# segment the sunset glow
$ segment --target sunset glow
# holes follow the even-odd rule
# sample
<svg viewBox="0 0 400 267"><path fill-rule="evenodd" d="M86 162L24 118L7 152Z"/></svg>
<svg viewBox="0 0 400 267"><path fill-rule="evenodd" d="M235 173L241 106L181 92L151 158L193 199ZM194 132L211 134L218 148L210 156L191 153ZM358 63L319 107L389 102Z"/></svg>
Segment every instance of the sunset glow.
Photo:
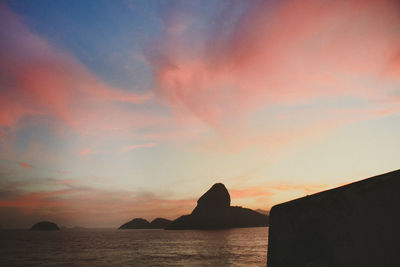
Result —
<svg viewBox="0 0 400 267"><path fill-rule="evenodd" d="M19 0L0 2L0 227L27 227L40 220L56 221L65 226L114 227L135 217L172 219L192 211L200 195L217 182L223 182L231 194L232 204L256 209L269 210L273 205L368 177L400 168L400 4L394 0L360 0L221 1L81 1Z"/></svg>

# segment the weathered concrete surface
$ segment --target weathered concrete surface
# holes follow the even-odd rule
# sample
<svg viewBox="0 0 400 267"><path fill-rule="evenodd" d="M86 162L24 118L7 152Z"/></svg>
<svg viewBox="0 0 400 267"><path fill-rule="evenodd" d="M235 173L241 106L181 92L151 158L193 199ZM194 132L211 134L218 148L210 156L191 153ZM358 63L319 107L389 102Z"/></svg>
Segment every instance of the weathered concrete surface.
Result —
<svg viewBox="0 0 400 267"><path fill-rule="evenodd" d="M274 206L271 210L270 217L268 254L267 267L305 266L320 267L342 266L347 267L367 267L400 266L400 170L367 179L344 186L312 195Z"/></svg>

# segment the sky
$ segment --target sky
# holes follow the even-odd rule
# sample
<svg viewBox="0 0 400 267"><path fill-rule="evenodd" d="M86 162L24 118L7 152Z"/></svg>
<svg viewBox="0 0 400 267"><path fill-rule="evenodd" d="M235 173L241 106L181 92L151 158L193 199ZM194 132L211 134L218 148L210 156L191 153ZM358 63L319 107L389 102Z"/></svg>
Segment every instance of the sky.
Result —
<svg viewBox="0 0 400 267"><path fill-rule="evenodd" d="M276 204L400 168L400 4L394 0L194 1L113 1L19 0L0 2L0 227L9 228L29 227L39 220L49 220L64 226L116 227L136 216L151 220L157 217L172 219L191 212L198 198L216 182L223 182L231 194L232 205L267 210Z"/></svg>

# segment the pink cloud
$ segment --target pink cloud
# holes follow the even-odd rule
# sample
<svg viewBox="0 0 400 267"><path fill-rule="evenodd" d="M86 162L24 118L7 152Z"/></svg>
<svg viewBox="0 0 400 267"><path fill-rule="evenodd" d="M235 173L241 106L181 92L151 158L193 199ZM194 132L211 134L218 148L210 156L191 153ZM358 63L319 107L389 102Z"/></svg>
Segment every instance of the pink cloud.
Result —
<svg viewBox="0 0 400 267"><path fill-rule="evenodd" d="M153 73L158 85L156 93L170 103L175 109L189 111L211 125L219 127L227 121L247 113L263 105L289 105L310 101L317 98L329 98L335 96L351 96L373 102L391 96L394 87L384 85L388 80L383 74L389 69L396 71L400 44L400 33L394 29L399 27L398 7L396 1L341 1L323 2L315 0L306 1L294 0L272 4L268 1L252 2L239 18L232 32L227 34L223 21L232 21L230 16L235 13L224 10L217 19L210 34L204 38L203 43L197 46L183 38L182 31L168 31L176 24L167 20L165 36L149 49L148 58L153 68ZM204 49L196 49L200 45Z"/></svg>
<svg viewBox="0 0 400 267"><path fill-rule="evenodd" d="M32 165L24 162L17 162L18 165L24 168L31 169L36 168Z"/></svg>
<svg viewBox="0 0 400 267"><path fill-rule="evenodd" d="M158 144L154 143L142 143L144 144L139 144L127 146L122 149L123 152L127 152L140 148L147 148L154 147Z"/></svg>
<svg viewBox="0 0 400 267"><path fill-rule="evenodd" d="M92 153L92 150L89 148L83 148L79 150L79 155L82 157Z"/></svg>
<svg viewBox="0 0 400 267"><path fill-rule="evenodd" d="M138 94L130 91L112 87L103 82L72 55L66 51L62 51L53 46L46 40L34 34L20 21L19 17L1 3L0 8L0 70L4 75L2 82L2 90L0 94L0 126L12 126L19 122L22 117L29 115L44 115L61 121L63 126L71 127L82 132L94 131L98 125L113 122L120 127L124 127L124 122L118 119L120 117L133 116L119 106L121 102L136 104L144 103L152 98L152 93Z"/></svg>

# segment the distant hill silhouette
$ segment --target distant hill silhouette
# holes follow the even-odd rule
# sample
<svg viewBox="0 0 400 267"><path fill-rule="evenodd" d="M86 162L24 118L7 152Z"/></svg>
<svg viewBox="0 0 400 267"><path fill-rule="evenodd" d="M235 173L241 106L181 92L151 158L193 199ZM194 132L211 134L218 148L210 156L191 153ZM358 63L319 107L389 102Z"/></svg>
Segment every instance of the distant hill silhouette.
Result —
<svg viewBox="0 0 400 267"><path fill-rule="evenodd" d="M163 229L167 227L172 221L167 219L161 218L157 218L153 220L150 224L151 228L154 229Z"/></svg>
<svg viewBox="0 0 400 267"><path fill-rule="evenodd" d="M136 218L120 226L119 229L163 229L167 227L171 222L172 221L167 219L161 218L157 218L155 219L150 223L146 220L142 218Z"/></svg>
<svg viewBox="0 0 400 267"><path fill-rule="evenodd" d="M195 208L190 215L185 215L178 218L169 224L166 229L180 230L187 229L218 229L242 227L262 227L268 225L268 216L247 208L230 206L230 196L228 191L222 183L216 183L203 195L199 199Z"/></svg>
<svg viewBox="0 0 400 267"><path fill-rule="evenodd" d="M30 230L39 231L59 230L60 230L56 223L46 221L42 221L35 224L30 228Z"/></svg>
<svg viewBox="0 0 400 267"><path fill-rule="evenodd" d="M267 210L259 209L254 210L260 213L265 215L269 215L269 211Z"/></svg>
<svg viewBox="0 0 400 267"><path fill-rule="evenodd" d="M120 226L119 229L146 229L150 228L150 223L146 220L142 218L136 218Z"/></svg>

